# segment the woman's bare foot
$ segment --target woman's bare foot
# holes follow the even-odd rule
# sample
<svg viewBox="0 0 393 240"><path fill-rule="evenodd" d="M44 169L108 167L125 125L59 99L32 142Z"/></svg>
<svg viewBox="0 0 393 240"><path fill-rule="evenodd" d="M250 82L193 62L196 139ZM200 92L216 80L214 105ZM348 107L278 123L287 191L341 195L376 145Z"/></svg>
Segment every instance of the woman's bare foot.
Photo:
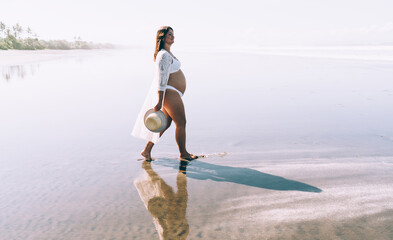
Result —
<svg viewBox="0 0 393 240"><path fill-rule="evenodd" d="M154 146L154 143L150 141L148 141L144 149L141 153L141 154L144 158L145 161L152 161L151 154L152 147Z"/></svg>
<svg viewBox="0 0 393 240"><path fill-rule="evenodd" d="M142 151L141 154L144 158L145 161L152 161L151 154L151 153L146 151Z"/></svg>
<svg viewBox="0 0 393 240"><path fill-rule="evenodd" d="M183 160L191 161L200 158L196 155L190 154L183 154L185 155L180 155L180 159Z"/></svg>

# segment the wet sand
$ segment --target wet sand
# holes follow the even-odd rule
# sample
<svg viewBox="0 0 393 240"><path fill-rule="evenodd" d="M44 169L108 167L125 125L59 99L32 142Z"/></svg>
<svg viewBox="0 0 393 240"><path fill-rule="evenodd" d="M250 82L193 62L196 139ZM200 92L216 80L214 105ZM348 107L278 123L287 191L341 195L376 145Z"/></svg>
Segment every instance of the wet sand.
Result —
<svg viewBox="0 0 393 240"><path fill-rule="evenodd" d="M348 158L326 159L317 158L313 159L282 159L278 161L273 161L266 159L263 153L249 155L245 164L243 155L229 154L223 158L209 158L194 162L187 167L188 191L188 199L187 215L189 226L189 239L359 239L388 239L392 237L393 232L391 228L393 193L390 174L393 169L392 158ZM163 172L163 179L167 178L169 183L174 180L176 174L166 175L163 166L170 167L175 171L179 164L173 159L160 159L152 163L152 167ZM150 239L155 239L153 234ZM172 187L176 190L176 184Z"/></svg>
<svg viewBox="0 0 393 240"><path fill-rule="evenodd" d="M127 162L128 157L116 163L97 160L94 169L90 165L53 164L44 168L49 172L36 169L35 179L28 184L19 176L19 183L14 181L14 188L4 191L1 220L3 236L7 239L158 239L158 225L153 224L153 218L157 213L149 211L144 204L155 191L146 191L148 197L140 191L140 186L145 187L158 179L162 182L155 186L169 202L168 191L177 194L177 201L173 202L171 210L161 205L165 213L163 218L173 215L180 221L188 223L187 239L360 239L390 239L393 235L391 227L393 194L392 179L393 162L391 158L299 159L283 159L277 162L266 159L263 153L249 155L245 163L243 155L229 153L224 157L211 157L190 163L185 169L187 178L179 180L179 161L175 158L162 157L151 163L150 169L156 173L155 180L149 180L147 171L142 169L142 162L138 162L138 174L130 176L130 170L135 164ZM163 225L163 229L177 229L176 221L168 221L173 224ZM182 212L188 213L182 218L176 215ZM4 178L3 170L3 180L10 183L12 179Z"/></svg>
<svg viewBox="0 0 393 240"><path fill-rule="evenodd" d="M0 237L6 239L159 239L169 239L169 232L175 230L179 239L392 239L393 201L393 146L392 112L386 110L392 108L391 62L361 61L263 55L244 53L212 53L206 60L206 53L179 52L188 84L184 99L188 120L188 145L191 152L208 156L184 165L178 159L173 127L168 131L154 149L153 156L156 160L148 164L138 160L143 142L130 136L133 123L151 82L151 52L133 50L129 52L118 51L90 52L87 56L81 55L45 61L35 61L39 66L35 71L25 75L15 75L0 81L0 130ZM13 64L2 65L7 72ZM208 77L197 69L209 71ZM245 63L236 68L239 61ZM245 84L238 84L240 78ZM232 114L235 107L238 114Z"/></svg>

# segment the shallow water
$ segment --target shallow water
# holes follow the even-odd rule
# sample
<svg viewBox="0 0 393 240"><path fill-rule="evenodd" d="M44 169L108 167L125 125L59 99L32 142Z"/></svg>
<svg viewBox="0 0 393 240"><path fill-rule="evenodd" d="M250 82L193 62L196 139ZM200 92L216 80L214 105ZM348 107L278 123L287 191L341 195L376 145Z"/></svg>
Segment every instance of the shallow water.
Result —
<svg viewBox="0 0 393 240"><path fill-rule="evenodd" d="M356 239L360 237L387 239L393 235L388 223L393 217L391 173L393 160L393 105L392 62L371 60L350 60L240 53L174 51L180 60L187 79L187 90L184 99L187 116L187 143L191 152L209 156L180 168L188 170L185 179L180 171L173 126L163 137L152 153L158 160L146 165L137 160L144 141L129 136L134 120L153 78L151 52L144 49L74 52L66 57L20 64L3 64L0 82L0 233L6 239L158 239L160 229L181 229L176 224L182 224L181 236L191 239L281 239L332 239ZM166 227L154 225L154 216L147 209L149 199L155 194L166 204L176 199L187 215L170 220L168 216ZM147 191L151 196L143 194L144 183L157 190ZM169 216L176 216L177 212L163 207Z"/></svg>

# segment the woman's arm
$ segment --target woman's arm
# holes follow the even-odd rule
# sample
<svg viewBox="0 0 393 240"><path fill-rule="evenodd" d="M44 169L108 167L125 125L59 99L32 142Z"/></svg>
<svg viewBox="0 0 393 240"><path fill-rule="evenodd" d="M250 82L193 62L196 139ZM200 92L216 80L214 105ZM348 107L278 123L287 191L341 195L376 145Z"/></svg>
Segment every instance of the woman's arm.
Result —
<svg viewBox="0 0 393 240"><path fill-rule="evenodd" d="M159 111L162 107L164 95L164 91L158 91L158 102L156 106L154 107L154 111Z"/></svg>
<svg viewBox="0 0 393 240"><path fill-rule="evenodd" d="M163 53L158 56L156 60L158 67L159 74L158 75L158 102L156 106L154 107L154 111L159 111L162 107L164 96L164 94L169 77L169 72L170 66L172 62L173 61L171 57L168 53L164 51Z"/></svg>

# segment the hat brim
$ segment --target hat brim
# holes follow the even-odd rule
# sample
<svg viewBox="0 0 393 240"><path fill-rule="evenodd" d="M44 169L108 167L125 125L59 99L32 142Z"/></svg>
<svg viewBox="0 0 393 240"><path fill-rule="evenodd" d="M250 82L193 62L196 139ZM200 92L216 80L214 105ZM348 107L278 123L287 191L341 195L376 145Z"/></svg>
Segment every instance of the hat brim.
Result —
<svg viewBox="0 0 393 240"><path fill-rule="evenodd" d="M156 112L155 112L153 108L147 111L144 116L144 122L145 126L149 131L157 133L162 132L167 126L167 118L165 114L160 110ZM161 126L159 128L155 129L149 129L147 125L146 127L146 119L152 112L154 112L158 115L161 120Z"/></svg>

